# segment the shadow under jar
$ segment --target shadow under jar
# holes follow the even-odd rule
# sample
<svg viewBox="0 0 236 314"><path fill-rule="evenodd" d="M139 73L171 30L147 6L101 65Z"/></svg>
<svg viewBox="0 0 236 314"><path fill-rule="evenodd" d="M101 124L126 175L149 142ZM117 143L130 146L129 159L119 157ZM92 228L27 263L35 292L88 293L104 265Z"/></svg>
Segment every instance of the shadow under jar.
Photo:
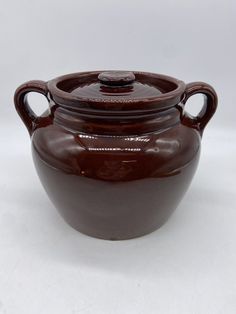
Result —
<svg viewBox="0 0 236 314"><path fill-rule="evenodd" d="M108 71L96 71L65 75L47 82L39 81L30 81L20 86L15 93L15 103L16 109L26 126L31 137L33 158L40 179L49 197L64 218L71 226L85 234L103 239L118 240L138 237L156 230L165 222L179 203L186 191L194 175L199 159L201 139L204 128L216 110L217 96L213 88L205 83L199 82L187 84L181 81L164 75L142 72ZM50 108L41 116L36 116L27 102L28 92L37 92L47 96ZM205 101L202 109L196 117L192 117L183 110L188 97L198 93L204 94Z"/></svg>

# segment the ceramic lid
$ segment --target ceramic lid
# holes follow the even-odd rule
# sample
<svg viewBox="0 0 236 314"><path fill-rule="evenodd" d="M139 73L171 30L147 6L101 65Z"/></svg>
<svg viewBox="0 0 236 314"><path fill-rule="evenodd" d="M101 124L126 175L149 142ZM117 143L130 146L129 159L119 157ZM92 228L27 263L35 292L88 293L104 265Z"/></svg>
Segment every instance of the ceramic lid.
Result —
<svg viewBox="0 0 236 314"><path fill-rule="evenodd" d="M105 99L110 100L111 98L119 100L137 99L141 99L153 97L156 97L165 92L161 87L150 83L143 82L137 79L136 78L134 72L114 71L105 71L107 72L102 72L98 75L96 80L94 80L80 84L75 84L70 91L70 93L81 98L90 99Z"/></svg>
<svg viewBox="0 0 236 314"><path fill-rule="evenodd" d="M74 104L87 106L92 105L93 107L97 104L101 110L107 104L112 111L118 108L114 104L120 103L120 109L131 109L131 104L136 104L133 109L145 102L146 104L153 105L161 102L161 106L165 105L168 106L179 103L184 90L185 85L182 81L163 75L144 72L118 71L98 71L94 72L85 72L66 75L53 80L49 82L48 87L56 101L62 105L65 104Z"/></svg>

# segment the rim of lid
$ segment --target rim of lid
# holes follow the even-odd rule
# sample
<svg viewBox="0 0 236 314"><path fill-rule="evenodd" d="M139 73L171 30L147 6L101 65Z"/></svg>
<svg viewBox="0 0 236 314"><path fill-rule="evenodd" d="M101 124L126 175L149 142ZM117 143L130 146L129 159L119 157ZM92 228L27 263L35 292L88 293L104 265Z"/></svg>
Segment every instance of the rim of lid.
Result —
<svg viewBox="0 0 236 314"><path fill-rule="evenodd" d="M176 105L182 100L186 86L184 82L175 78L165 75L148 72L132 71L138 80L143 79L143 80L161 82L167 84L172 84L175 88L156 96L141 98L128 98L130 99L112 97L108 99L100 97L96 98L82 97L64 90L60 88L60 85L73 82L78 86L87 82L94 82L98 81L98 76L103 72L107 72L107 70L102 70L98 71L78 72L61 76L51 80L47 83L49 91L54 101L61 106L73 108L74 110L91 109L117 111L126 110L158 110Z"/></svg>

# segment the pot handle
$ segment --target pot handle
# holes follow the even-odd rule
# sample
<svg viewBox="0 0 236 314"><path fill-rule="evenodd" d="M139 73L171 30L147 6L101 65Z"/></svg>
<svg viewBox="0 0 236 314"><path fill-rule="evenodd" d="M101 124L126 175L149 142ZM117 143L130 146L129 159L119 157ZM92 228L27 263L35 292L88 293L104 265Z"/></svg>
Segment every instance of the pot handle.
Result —
<svg viewBox="0 0 236 314"><path fill-rule="evenodd" d="M192 117L192 116L185 112L183 114L181 119L183 124L184 124L196 129L200 132L201 136L203 132L205 127L214 114L216 110L218 101L217 95L214 89L210 85L203 82L194 82L186 85L186 88L183 100L182 101L183 105L183 109L187 101L190 97L196 94L203 94L204 96L204 103L202 108L198 115L196 117Z"/></svg>
<svg viewBox="0 0 236 314"><path fill-rule="evenodd" d="M47 83L43 81L37 80L33 80L28 82L27 82L18 87L16 91L15 90L14 101L16 110L28 130L29 134L32 135L32 134L36 127L37 127L39 118L30 107L28 103L27 96L28 92L37 92L44 95L48 100L49 102L48 96L48 92Z"/></svg>

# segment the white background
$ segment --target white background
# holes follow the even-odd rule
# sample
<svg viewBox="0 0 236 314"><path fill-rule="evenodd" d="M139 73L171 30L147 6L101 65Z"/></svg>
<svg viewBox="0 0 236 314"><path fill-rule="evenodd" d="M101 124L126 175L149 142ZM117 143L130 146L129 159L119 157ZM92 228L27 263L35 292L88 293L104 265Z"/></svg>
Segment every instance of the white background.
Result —
<svg viewBox="0 0 236 314"><path fill-rule="evenodd" d="M93 0L79 1L39 0L0 0L0 157L0 314L73 314L82 313L111 314L115 313L210 314L236 314L236 199L235 166L236 148L235 109L236 71L236 6L234 0L197 0L124 1ZM219 96L219 105L217 113L207 127L203 139L202 155L197 173L189 190L178 209L167 224L159 230L147 236L135 240L112 242L94 239L78 233L64 223L48 199L36 175L30 155L30 141L26 129L15 112L13 101L13 93L17 86L30 79L40 79L47 80L66 73L99 69L116 69L139 70L168 74L188 82L202 80L213 85ZM40 97L31 97L35 111L40 112L46 108L46 101ZM202 99L197 98L187 104L190 111L198 108Z"/></svg>

